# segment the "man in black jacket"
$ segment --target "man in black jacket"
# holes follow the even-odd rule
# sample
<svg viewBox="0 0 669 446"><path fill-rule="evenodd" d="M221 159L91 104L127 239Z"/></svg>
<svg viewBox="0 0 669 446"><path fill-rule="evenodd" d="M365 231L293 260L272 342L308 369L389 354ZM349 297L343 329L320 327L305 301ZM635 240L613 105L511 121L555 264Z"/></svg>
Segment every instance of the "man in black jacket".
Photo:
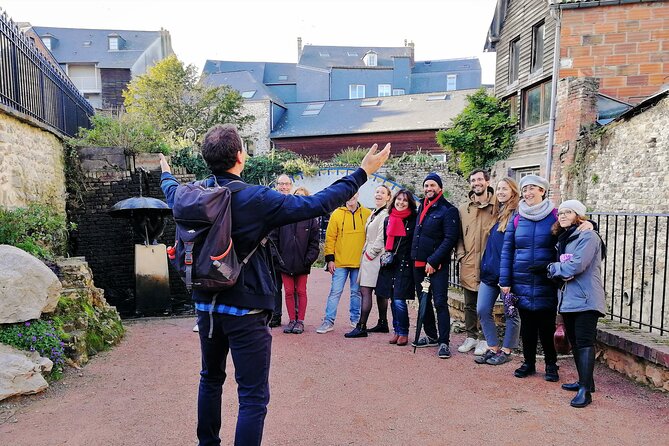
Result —
<svg viewBox="0 0 669 446"><path fill-rule="evenodd" d="M431 284L430 293L424 313L424 327L426 335L413 344L416 347L438 346L438 356L443 359L451 357L449 344L450 340L450 314L448 306L448 288L449 284L448 275L452 251L458 241L460 224L458 209L443 197L442 184L441 178L435 173L429 173L423 183L425 197L418 210L418 217L416 221L416 228L413 239L411 255L414 262L414 275L417 291L420 296L421 290L421 283L427 274L431 277ZM435 319L432 300L437 314L437 321Z"/></svg>
<svg viewBox="0 0 669 446"><path fill-rule="evenodd" d="M197 433L200 445L220 445L222 387L226 377L225 367L228 351L232 355L238 387L239 407L234 445L260 445L269 398L268 381L271 351L271 336L268 323L274 308L275 287L268 262L270 254L266 248L261 246L251 256L233 287L216 293L197 290L193 292L198 317L202 362L198 399L198 420ZM285 195L264 186L249 186L231 195L232 237L238 258L244 258L257 247L270 231L276 227L326 214L350 198L387 159L390 152L390 143L378 153L376 143L364 158L359 169L313 196ZM236 128L231 125L216 125L206 134L202 146L202 155L220 185L232 180L241 181L240 175L245 165L246 154ZM168 203L172 207L178 183L171 174L166 159L161 154L161 186Z"/></svg>

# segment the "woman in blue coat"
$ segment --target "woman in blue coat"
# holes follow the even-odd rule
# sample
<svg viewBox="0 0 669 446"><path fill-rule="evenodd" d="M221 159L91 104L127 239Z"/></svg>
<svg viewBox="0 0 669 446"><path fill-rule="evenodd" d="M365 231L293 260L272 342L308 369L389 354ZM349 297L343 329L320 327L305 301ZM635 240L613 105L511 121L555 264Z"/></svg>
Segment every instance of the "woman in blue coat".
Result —
<svg viewBox="0 0 669 446"><path fill-rule="evenodd" d="M534 175L527 175L520 180L522 199L519 204L519 214L510 221L505 232L503 248L501 254L500 277L500 286L503 293L512 292L518 299L517 305L521 321L521 336L523 347L524 363L513 373L516 377L523 378L536 373L536 358L537 340L540 339L545 354L545 380L555 382L559 380L556 351L553 340L557 307L557 290L553 282L547 277L546 270L547 265L555 260L555 245L557 238L552 232L552 226L557 220L557 210L547 196L549 185L547 179Z"/></svg>
<svg viewBox="0 0 669 446"><path fill-rule="evenodd" d="M572 346L578 375L578 382L561 385L563 389L578 392L570 404L574 407L584 407L591 403L591 394L594 390L593 370L594 372L596 327L598 319L606 313L605 294L601 277L601 262L604 250L603 242L595 231L577 231L578 225L585 221L586 207L577 200L569 200L562 203L558 210L558 221L554 226L553 231L558 237L557 248L560 261L548 264L548 276L565 282L558 292L558 310L563 316L567 336Z"/></svg>

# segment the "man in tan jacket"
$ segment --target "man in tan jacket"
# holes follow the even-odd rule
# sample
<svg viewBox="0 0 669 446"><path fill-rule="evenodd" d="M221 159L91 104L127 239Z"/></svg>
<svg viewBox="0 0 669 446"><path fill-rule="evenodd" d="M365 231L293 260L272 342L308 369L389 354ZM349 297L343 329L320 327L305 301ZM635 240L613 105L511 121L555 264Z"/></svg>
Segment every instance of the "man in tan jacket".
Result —
<svg viewBox="0 0 669 446"><path fill-rule="evenodd" d="M460 262L460 283L464 290L465 308L464 306L466 338L463 344L458 348L458 352L467 352L475 348L475 355L483 355L487 349L487 345L484 339L479 340L480 332L478 328L477 305L478 289L480 281L480 264L482 255L485 248L489 231L496 219L493 210L495 197L493 188L489 186L490 177L489 173L482 169L476 169L470 173L468 178L471 188L469 195L470 201L459 207L459 212L461 224L461 236L457 246L456 256Z"/></svg>

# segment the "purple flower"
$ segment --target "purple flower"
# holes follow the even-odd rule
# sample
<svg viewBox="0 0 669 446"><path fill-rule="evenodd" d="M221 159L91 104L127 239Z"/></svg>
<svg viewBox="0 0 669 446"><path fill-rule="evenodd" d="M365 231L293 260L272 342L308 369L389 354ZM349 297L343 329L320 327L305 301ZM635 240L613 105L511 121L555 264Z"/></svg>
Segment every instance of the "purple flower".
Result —
<svg viewBox="0 0 669 446"><path fill-rule="evenodd" d="M31 339L34 343L37 339L36 336L32 336Z"/></svg>
<svg viewBox="0 0 669 446"><path fill-rule="evenodd" d="M30 322L26 321L28 322L25 322L25 326L28 327L31 325Z"/></svg>
<svg viewBox="0 0 669 446"><path fill-rule="evenodd" d="M24 335L22 333L18 333L17 335L18 337L22 337Z"/></svg>

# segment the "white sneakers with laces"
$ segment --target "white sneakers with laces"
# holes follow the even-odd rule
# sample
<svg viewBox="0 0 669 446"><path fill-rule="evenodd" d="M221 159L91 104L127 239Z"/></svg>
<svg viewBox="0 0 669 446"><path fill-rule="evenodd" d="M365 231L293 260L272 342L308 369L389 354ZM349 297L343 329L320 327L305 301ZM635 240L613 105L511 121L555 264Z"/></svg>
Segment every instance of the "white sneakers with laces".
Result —
<svg viewBox="0 0 669 446"><path fill-rule="evenodd" d="M473 338L467 337L463 343L463 344L458 347L458 351L462 353L465 353L477 347L478 343L478 341L477 340Z"/></svg>

